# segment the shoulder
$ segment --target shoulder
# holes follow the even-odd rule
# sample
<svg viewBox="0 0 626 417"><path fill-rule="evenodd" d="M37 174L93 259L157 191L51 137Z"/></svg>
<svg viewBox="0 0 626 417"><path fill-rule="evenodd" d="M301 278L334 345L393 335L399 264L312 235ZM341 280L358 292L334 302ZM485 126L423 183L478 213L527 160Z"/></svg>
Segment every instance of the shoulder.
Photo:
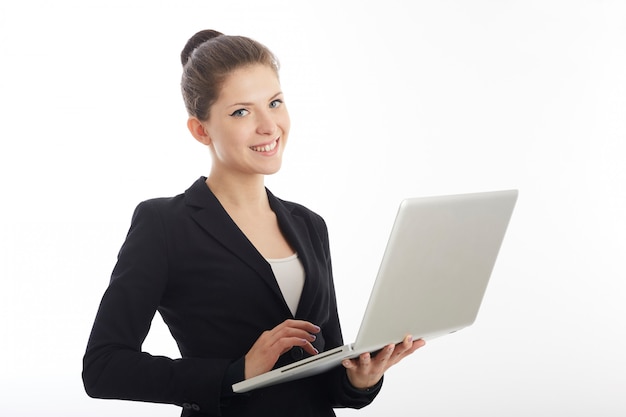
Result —
<svg viewBox="0 0 626 417"><path fill-rule="evenodd" d="M202 206L207 204L207 194L210 194L207 187L204 184L204 179L202 176L192 184L188 189L181 193L173 196L163 197L156 197L142 201L136 206L135 214L147 212L157 213L162 216L166 216L175 215L186 211L186 206Z"/></svg>
<svg viewBox="0 0 626 417"><path fill-rule="evenodd" d="M164 216L168 216L180 211L184 206L183 199L183 194L171 197L161 197L148 199L138 203L135 209L134 216L149 215L161 217Z"/></svg>

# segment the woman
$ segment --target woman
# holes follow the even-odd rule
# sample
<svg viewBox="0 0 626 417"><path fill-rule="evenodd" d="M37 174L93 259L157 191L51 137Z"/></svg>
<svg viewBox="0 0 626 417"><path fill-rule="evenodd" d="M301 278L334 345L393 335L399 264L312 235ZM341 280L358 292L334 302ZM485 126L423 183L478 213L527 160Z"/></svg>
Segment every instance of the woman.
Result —
<svg viewBox="0 0 626 417"><path fill-rule="evenodd" d="M193 137L209 148L212 158L210 175L197 180L185 193L174 197L149 200L138 205L96 317L84 359L83 380L89 396L175 404L183 407L182 416L334 416L333 407L360 408L370 403L379 392L385 370L423 345L422 341L412 342L409 336L402 344L388 346L374 358L366 353L327 373L242 394L233 394L231 384L343 344L333 284L327 230L323 219L303 206L276 198L264 185L264 176L278 172L289 134L290 122L279 81L277 60L267 48L249 38L225 35L207 29L191 37L181 55L183 65L182 90L189 117L187 126ZM156 310L161 314L181 350L181 359L153 356L140 350Z"/></svg>

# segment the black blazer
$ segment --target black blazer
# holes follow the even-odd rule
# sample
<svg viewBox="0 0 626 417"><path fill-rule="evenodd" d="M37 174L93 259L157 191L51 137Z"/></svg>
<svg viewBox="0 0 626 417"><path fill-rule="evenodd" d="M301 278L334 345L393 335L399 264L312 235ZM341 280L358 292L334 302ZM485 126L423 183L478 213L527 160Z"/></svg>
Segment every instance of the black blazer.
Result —
<svg viewBox="0 0 626 417"><path fill-rule="evenodd" d="M360 408L370 403L381 387L365 392L351 388L342 366L321 375L253 391L247 394L233 394L229 385L243 378L243 357L263 331L270 329L293 316L282 295L270 266L235 224L206 185L202 176L183 194L174 197L149 200L137 205L132 222L97 314L84 358L83 379L87 393L92 397L126 399L174 404L183 407L183 415L240 416L333 416L332 407ZM313 345L321 352L343 344L336 305L326 224L321 217L300 205L280 200L268 192L268 199L286 238L297 251L305 270L306 278L295 318L311 321L322 329ZM182 358L175 360L142 352L141 347L157 309L163 317L178 345ZM295 347L280 358L277 367L292 362L307 354Z"/></svg>

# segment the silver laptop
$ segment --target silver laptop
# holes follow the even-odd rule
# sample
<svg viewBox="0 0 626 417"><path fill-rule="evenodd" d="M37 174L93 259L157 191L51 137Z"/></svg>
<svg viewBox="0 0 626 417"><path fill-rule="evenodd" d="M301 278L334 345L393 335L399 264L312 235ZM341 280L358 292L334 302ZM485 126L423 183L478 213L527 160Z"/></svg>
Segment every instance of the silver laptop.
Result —
<svg viewBox="0 0 626 417"><path fill-rule="evenodd" d="M324 372L340 364L343 359L356 357L365 352L374 352L391 343L399 343L409 333L415 339L428 340L457 331L473 324L476 318L518 195L517 189L489 192L406 199L400 205L355 343L335 348L233 385L233 390L239 393Z"/></svg>

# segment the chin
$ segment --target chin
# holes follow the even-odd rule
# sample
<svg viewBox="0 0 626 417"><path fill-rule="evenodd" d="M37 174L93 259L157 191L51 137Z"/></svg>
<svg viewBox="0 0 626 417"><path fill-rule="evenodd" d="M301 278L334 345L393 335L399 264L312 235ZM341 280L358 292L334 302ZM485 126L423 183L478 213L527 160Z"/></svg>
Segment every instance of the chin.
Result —
<svg viewBox="0 0 626 417"><path fill-rule="evenodd" d="M282 164L282 158L275 158L274 160L270 161L265 161L267 162L263 166L259 167L261 172L265 175L271 175L276 173L281 170Z"/></svg>
<svg viewBox="0 0 626 417"><path fill-rule="evenodd" d="M280 166L274 169L269 169L262 173L265 175L271 175L275 174L279 172L281 167Z"/></svg>

